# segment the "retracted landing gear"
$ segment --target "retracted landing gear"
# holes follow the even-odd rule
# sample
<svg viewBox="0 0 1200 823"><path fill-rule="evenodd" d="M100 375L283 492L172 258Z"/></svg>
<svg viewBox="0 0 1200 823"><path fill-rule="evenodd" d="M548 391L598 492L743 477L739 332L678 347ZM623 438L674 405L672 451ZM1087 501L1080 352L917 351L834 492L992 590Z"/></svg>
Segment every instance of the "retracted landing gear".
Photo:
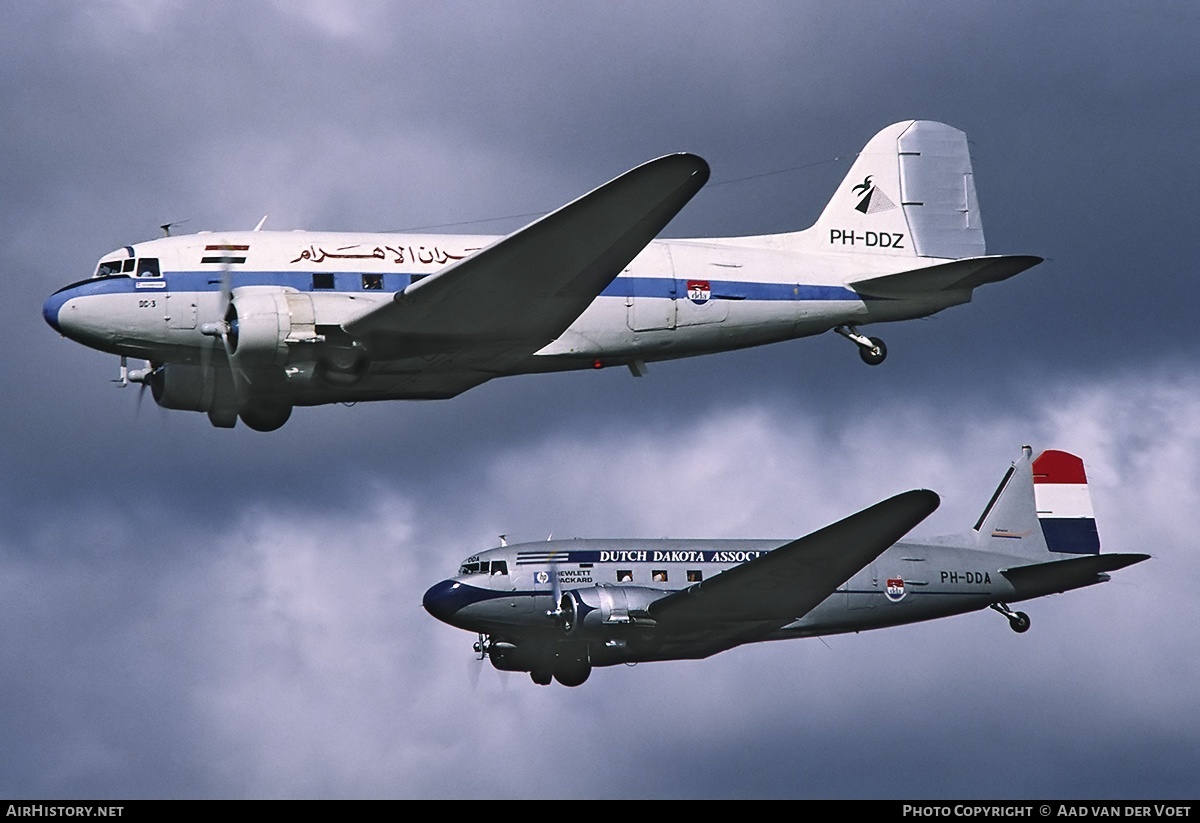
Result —
<svg viewBox="0 0 1200 823"><path fill-rule="evenodd" d="M995 603L989 607L1002 614L1009 620L1010 627L1014 632L1021 633L1027 632L1030 627L1031 623L1029 616L1023 612L1014 612L1005 603Z"/></svg>
<svg viewBox="0 0 1200 823"><path fill-rule="evenodd" d="M833 330L855 343L859 348L859 354L863 361L869 365L879 365L885 360L887 353L886 344L879 338L865 336L859 333L856 327L848 325L840 325Z"/></svg>
<svg viewBox="0 0 1200 823"><path fill-rule="evenodd" d="M530 677L536 685L549 685L553 680L566 687L576 687L582 685L590 676L592 666L584 650L582 653L560 649L544 656L530 671Z"/></svg>
<svg viewBox="0 0 1200 823"><path fill-rule="evenodd" d="M561 685L568 687L576 687L583 684L589 677L592 667L589 661L585 659L568 659L559 659L554 669L553 676Z"/></svg>
<svg viewBox="0 0 1200 823"><path fill-rule="evenodd" d="M284 425L290 417L292 410L292 406L288 404L276 403L252 403L245 406L240 410L239 415L243 423L252 430L262 432L268 432L276 430Z"/></svg>
<svg viewBox="0 0 1200 823"><path fill-rule="evenodd" d="M535 684L542 685L548 685L554 680L567 687L576 687L583 684L588 678L593 668L587 659L559 658L550 667L540 666L530 671L530 677Z"/></svg>

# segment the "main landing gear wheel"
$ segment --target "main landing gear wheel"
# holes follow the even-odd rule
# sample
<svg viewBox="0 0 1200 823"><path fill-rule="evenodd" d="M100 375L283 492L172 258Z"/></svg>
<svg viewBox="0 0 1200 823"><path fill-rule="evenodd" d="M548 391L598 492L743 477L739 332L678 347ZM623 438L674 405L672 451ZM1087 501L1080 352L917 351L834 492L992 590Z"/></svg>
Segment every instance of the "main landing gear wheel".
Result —
<svg viewBox="0 0 1200 823"><path fill-rule="evenodd" d="M553 676L551 672L547 670L534 670L530 672L530 676L533 682L538 685L547 686L552 682Z"/></svg>
<svg viewBox="0 0 1200 823"><path fill-rule="evenodd" d="M226 409L210 409L207 414L210 421L214 427L225 428L234 428L236 424L238 417L236 410Z"/></svg>
<svg viewBox="0 0 1200 823"><path fill-rule="evenodd" d="M1014 612L1004 603L991 604L992 609L1002 614L1008 619L1010 627L1015 633L1023 633L1029 630L1031 623L1029 616L1023 612Z"/></svg>
<svg viewBox="0 0 1200 823"><path fill-rule="evenodd" d="M240 411L239 415L243 423L253 430L261 432L268 432L276 430L284 425L290 417L293 408L289 405L263 404L251 404Z"/></svg>
<svg viewBox="0 0 1200 823"><path fill-rule="evenodd" d="M592 668L589 662L585 660L573 660L569 661L560 661L554 670L553 677L562 685L568 687L576 687L581 685L588 679Z"/></svg>

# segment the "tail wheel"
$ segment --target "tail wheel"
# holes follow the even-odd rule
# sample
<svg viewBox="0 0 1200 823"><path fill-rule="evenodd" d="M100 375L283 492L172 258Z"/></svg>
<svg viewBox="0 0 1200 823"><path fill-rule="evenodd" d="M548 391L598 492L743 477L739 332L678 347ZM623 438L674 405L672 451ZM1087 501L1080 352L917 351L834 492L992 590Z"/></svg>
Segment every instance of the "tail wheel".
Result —
<svg viewBox="0 0 1200 823"><path fill-rule="evenodd" d="M872 337L869 340L871 344L870 348L864 346L859 349L860 356L865 363L873 366L881 364L885 360L887 353L887 348L884 342L880 338Z"/></svg>
<svg viewBox="0 0 1200 823"><path fill-rule="evenodd" d="M1026 613L1012 610L1004 602L990 604L990 608L998 612L1006 617L1013 631L1019 633L1024 633L1030 628L1031 622L1029 617Z"/></svg>
<svg viewBox="0 0 1200 823"><path fill-rule="evenodd" d="M1029 616L1023 612L1015 612L1009 619L1011 629L1017 633L1023 633L1029 630L1031 623Z"/></svg>

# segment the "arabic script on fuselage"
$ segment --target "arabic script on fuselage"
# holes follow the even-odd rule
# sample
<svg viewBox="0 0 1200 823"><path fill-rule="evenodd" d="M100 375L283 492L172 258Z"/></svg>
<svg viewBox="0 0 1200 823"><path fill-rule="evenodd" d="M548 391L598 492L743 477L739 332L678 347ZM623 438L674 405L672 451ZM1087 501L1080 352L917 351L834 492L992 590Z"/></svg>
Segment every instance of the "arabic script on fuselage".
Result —
<svg viewBox="0 0 1200 823"><path fill-rule="evenodd" d="M333 252L313 245L301 250L298 256L289 262L308 261L314 263L321 263L327 260L378 260L389 261L394 264L409 264L442 265L463 259L479 249L475 248L464 249L459 253L448 252L437 246L431 248L424 246L377 246L372 249L365 249L361 244L336 248Z"/></svg>

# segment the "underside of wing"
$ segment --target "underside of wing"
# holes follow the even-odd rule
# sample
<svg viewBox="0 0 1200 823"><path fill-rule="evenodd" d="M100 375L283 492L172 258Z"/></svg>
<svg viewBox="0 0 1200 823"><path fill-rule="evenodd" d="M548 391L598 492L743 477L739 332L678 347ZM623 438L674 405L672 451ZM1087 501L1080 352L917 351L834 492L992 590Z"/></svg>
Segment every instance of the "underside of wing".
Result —
<svg viewBox="0 0 1200 823"><path fill-rule="evenodd" d="M1027 255L987 256L962 259L908 271L854 281L847 284L861 295L868 297L899 299L911 298L924 294L942 291L970 290L985 284L1002 281L1016 275L1041 262L1043 258Z"/></svg>
<svg viewBox="0 0 1200 823"><path fill-rule="evenodd" d="M486 371L501 373L511 363L530 355L560 335L701 188L710 175L706 162L693 154L673 154L646 163L469 257L409 286L392 300L344 324L345 330L363 343L374 359L466 353Z"/></svg>
<svg viewBox="0 0 1200 823"><path fill-rule="evenodd" d="M725 572L653 603L649 610L673 656L704 657L762 637L798 619L832 594L836 588L881 554L937 508L940 498L930 490L915 490L900 494Z"/></svg>

